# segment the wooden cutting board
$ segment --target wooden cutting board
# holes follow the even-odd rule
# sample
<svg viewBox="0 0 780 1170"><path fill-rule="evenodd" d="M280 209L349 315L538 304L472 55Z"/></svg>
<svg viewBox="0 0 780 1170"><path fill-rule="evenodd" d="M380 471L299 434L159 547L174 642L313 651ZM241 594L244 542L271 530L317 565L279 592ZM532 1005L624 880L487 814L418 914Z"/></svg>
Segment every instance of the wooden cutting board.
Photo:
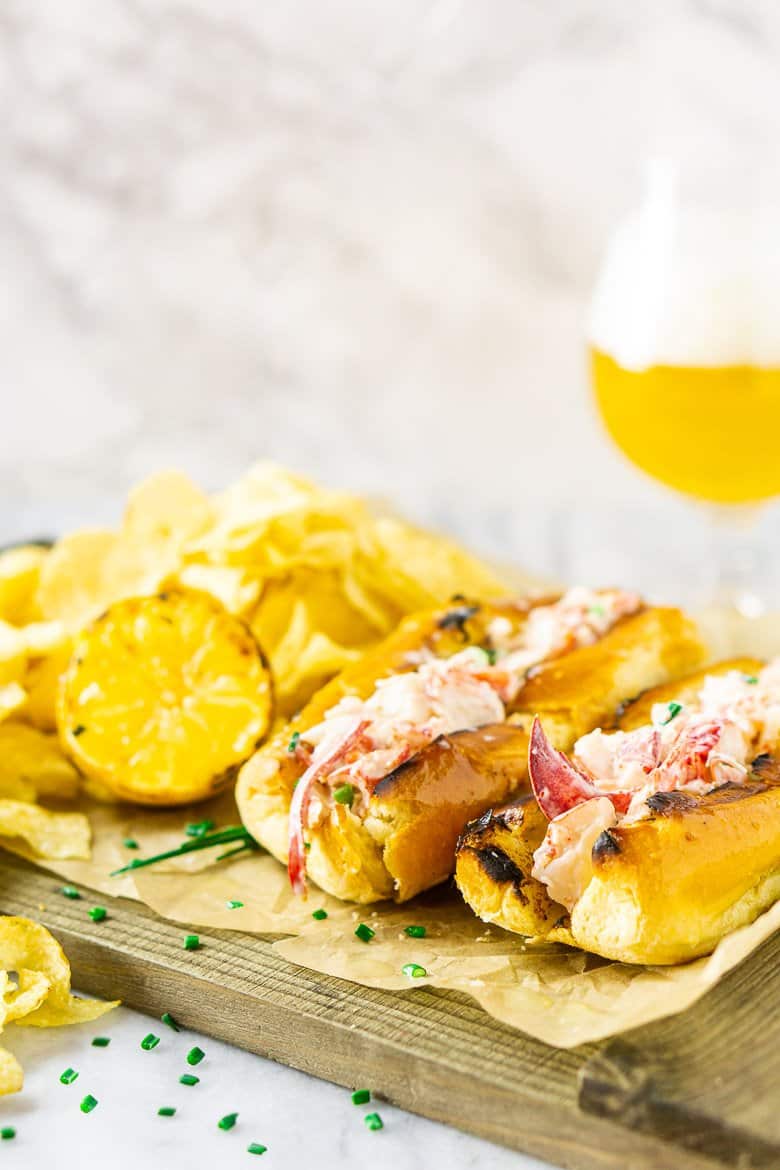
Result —
<svg viewBox="0 0 780 1170"><path fill-rule="evenodd" d="M273 952L267 939L234 932L200 930L201 950L184 951L182 925L166 922L142 905L95 895L109 910L108 920L94 925L84 914L84 904L57 896L62 881L8 854L0 854L0 911L36 917L58 937L71 959L75 986L157 1016L168 1009L187 1026L347 1087L366 1086L401 1107L576 1170L693 1170L700 1167L780 1168L780 934L772 939L688 1012L615 1039L564 1053L525 1036L492 1019L464 995L423 988L407 993L375 991L292 965Z"/></svg>

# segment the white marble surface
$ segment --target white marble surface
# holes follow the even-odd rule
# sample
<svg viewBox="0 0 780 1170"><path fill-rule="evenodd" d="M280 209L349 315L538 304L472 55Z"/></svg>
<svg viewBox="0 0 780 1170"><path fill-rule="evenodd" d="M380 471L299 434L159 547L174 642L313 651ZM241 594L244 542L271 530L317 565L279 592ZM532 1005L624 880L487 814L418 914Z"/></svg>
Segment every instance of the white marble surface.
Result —
<svg viewBox="0 0 780 1170"><path fill-rule="evenodd" d="M157 1021L123 1008L93 1024L53 1032L13 1029L7 1039L26 1068L24 1094L0 1105L0 1125L14 1125L17 1137L0 1145L1 1165L29 1170L96 1170L108 1166L115 1170L203 1170L207 1167L282 1170L354 1168L370 1165L373 1170L416 1170L446 1166L458 1170L483 1167L493 1170L545 1170L541 1163L376 1101L365 1107L353 1106L349 1092L189 1031L176 1034ZM380 1132L367 1131L362 1117L369 1111L379 1111L385 1126ZM185 1062L185 1055L195 1043L207 1054L194 1070ZM88 1115L81 1114L78 1104L87 1092L98 1098L99 1105ZM237 1125L227 1133L218 1129L219 1118L238 1111ZM162 1038L157 1049L142 1051L140 1041L150 1031ZM184 1087L177 1082L182 1072L194 1072L201 1078L198 1086ZM69 1066L80 1073L74 1084L62 1085L58 1076ZM111 1036L111 1046L101 1050L90 1045L93 1035ZM246 1151L250 1141L266 1145L266 1154L255 1158ZM173 1118L157 1117L157 1109L166 1104L178 1109Z"/></svg>
<svg viewBox="0 0 780 1170"><path fill-rule="evenodd" d="M3 0L0 20L0 538L115 516L129 483L164 464L182 465L207 486L222 485L258 456L271 456L335 483L388 494L414 515L462 531L480 546L556 573L656 587L695 580L703 538L681 505L657 495L605 442L588 404L583 347L584 308L607 232L636 193L639 162L653 148L745 143L776 149L780 87L780 8L771 0L664 0L642 5L612 0L393 0ZM246 1164L245 1143L256 1138L268 1144L267 1165L377 1165L521 1166L521 1159L384 1107L386 1131L369 1135L343 1092L209 1042L203 1083L193 1095L174 1087L183 1042L167 1035L160 1052L136 1051L146 1023L125 1013L105 1026L117 1039L106 1053L88 1049L75 1033L24 1035L29 1088L1 1111L18 1124L19 1139L1 1150L7 1164L25 1167L57 1166ZM101 1107L83 1118L73 1102L94 1081ZM229 1135L213 1129L217 1115L240 1107L240 1129ZM183 1108L170 1123L151 1114L169 1096ZM56 1083L66 1062L84 1069L75 1087Z"/></svg>

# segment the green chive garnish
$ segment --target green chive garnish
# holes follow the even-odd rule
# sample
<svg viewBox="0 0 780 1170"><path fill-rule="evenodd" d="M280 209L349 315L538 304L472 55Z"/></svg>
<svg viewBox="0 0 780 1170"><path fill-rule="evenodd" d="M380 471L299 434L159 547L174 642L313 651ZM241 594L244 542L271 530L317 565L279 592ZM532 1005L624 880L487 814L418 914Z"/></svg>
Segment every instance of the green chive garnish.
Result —
<svg viewBox="0 0 780 1170"><path fill-rule="evenodd" d="M666 704L660 703L653 706L651 713L652 722L657 725L664 726L670 723L683 709L683 705L675 701Z"/></svg>
<svg viewBox="0 0 780 1170"><path fill-rule="evenodd" d="M78 1077L78 1072L71 1068L68 1068L62 1072L59 1079L62 1084L68 1085L74 1082Z"/></svg>
<svg viewBox="0 0 780 1170"><path fill-rule="evenodd" d="M185 825L185 835L191 838L200 838L204 836L214 828L215 824L214 820L204 820L200 822L189 823Z"/></svg>
<svg viewBox="0 0 780 1170"><path fill-rule="evenodd" d="M173 1117L176 1112L176 1107L165 1106L158 1109L158 1116L167 1117Z"/></svg>
<svg viewBox="0 0 780 1170"><path fill-rule="evenodd" d="M16 1131L14 1127L8 1126L0 1128L0 1140L10 1140L16 1137Z"/></svg>
<svg viewBox="0 0 780 1170"><path fill-rule="evenodd" d="M267 1147L259 1143L252 1142L247 1148L247 1152L256 1155L262 1155L267 1151Z"/></svg>
<svg viewBox="0 0 780 1170"><path fill-rule="evenodd" d="M230 899L227 903L227 908L232 910L233 909L241 908L245 905L241 900L235 899Z"/></svg>
<svg viewBox="0 0 780 1170"><path fill-rule="evenodd" d="M406 976L412 978L420 978L428 976L425 968L415 963L407 963L402 968L402 973Z"/></svg>
<svg viewBox="0 0 780 1170"><path fill-rule="evenodd" d="M199 1082L200 1078L192 1074L186 1073L180 1076L179 1083L186 1086L196 1086Z"/></svg>
<svg viewBox="0 0 780 1170"><path fill-rule="evenodd" d="M77 888L71 885L66 885L60 888L60 893L66 897L73 900L81 899L82 895Z"/></svg>
<svg viewBox="0 0 780 1170"><path fill-rule="evenodd" d="M354 1105L363 1105L369 1102L371 1098L371 1092L366 1089L360 1089L354 1091L351 1095L351 1100Z"/></svg>
<svg viewBox="0 0 780 1170"><path fill-rule="evenodd" d="M487 658L488 665L492 666L496 664L498 652L495 648L483 647L483 650Z"/></svg>
<svg viewBox="0 0 780 1170"><path fill-rule="evenodd" d="M77 724L71 731L72 736L77 738L83 734L86 730L86 726L82 724Z"/></svg>
<svg viewBox="0 0 780 1170"><path fill-rule="evenodd" d="M180 1027L178 1023L170 1013L166 1011L160 1017L161 1021L176 1032L180 1032Z"/></svg>
<svg viewBox="0 0 780 1170"><path fill-rule="evenodd" d="M108 1047L111 1042L109 1037L97 1036L92 1039L92 1046L102 1048Z"/></svg>
<svg viewBox="0 0 780 1170"><path fill-rule="evenodd" d="M238 1113L231 1113L222 1117L217 1123L219 1128L224 1131L232 1129L235 1125L238 1117Z"/></svg>
<svg viewBox="0 0 780 1170"><path fill-rule="evenodd" d="M143 1050L151 1050L157 1047L160 1042L160 1038L152 1033L148 1033L142 1040L140 1045Z"/></svg>
<svg viewBox="0 0 780 1170"><path fill-rule="evenodd" d="M104 921L107 917L107 910L101 906L94 906L88 910L88 915L93 922L98 923Z"/></svg>
<svg viewBox="0 0 780 1170"><path fill-rule="evenodd" d="M246 842L245 842L236 847L217 856L216 860L221 861L237 855L243 852L252 851L255 847Z"/></svg>
<svg viewBox="0 0 780 1170"><path fill-rule="evenodd" d="M190 852L239 841L243 842L247 849L259 849L260 847L245 827L243 826L234 826L212 833L206 833L202 836L190 838L177 847L149 857L139 858L134 858L125 865L112 872L110 876L116 876L169 859L185 855Z"/></svg>
<svg viewBox="0 0 780 1170"><path fill-rule="evenodd" d="M372 1131L377 1131L383 1129L383 1123L379 1114L375 1112L365 1115L364 1121L368 1129Z"/></svg>
<svg viewBox="0 0 780 1170"><path fill-rule="evenodd" d="M596 616L604 617L606 612L605 609L601 604L595 604L590 607L588 612Z"/></svg>
<svg viewBox="0 0 780 1170"><path fill-rule="evenodd" d="M426 937L427 930L425 926L417 925L409 925L404 928L404 932L407 936L415 938L422 938Z"/></svg>
<svg viewBox="0 0 780 1170"><path fill-rule="evenodd" d="M354 800L354 789L352 785L347 783L336 788L333 793L334 800L340 804L351 806Z"/></svg>
<svg viewBox="0 0 780 1170"><path fill-rule="evenodd" d="M186 1055L186 1060L189 1065L194 1066L198 1065L205 1058L205 1052L195 1045Z"/></svg>
<svg viewBox="0 0 780 1170"><path fill-rule="evenodd" d="M80 1104L80 1109L84 1114L89 1113L95 1109L98 1104L98 1100L91 1094L87 1094L82 1100Z"/></svg>
<svg viewBox="0 0 780 1170"><path fill-rule="evenodd" d="M321 908L312 912L312 918L318 921L324 920L328 918L328 914L326 910Z"/></svg>
<svg viewBox="0 0 780 1170"><path fill-rule="evenodd" d="M370 942L375 935L375 931L366 924L361 922L354 931L355 936L366 943Z"/></svg>
<svg viewBox="0 0 780 1170"><path fill-rule="evenodd" d="M135 850L139 848L138 842L132 838L127 838L123 840L123 846L128 849Z"/></svg>
<svg viewBox="0 0 780 1170"><path fill-rule="evenodd" d="M199 935L195 934L187 934L184 939L184 949L189 950L194 950L199 948L201 944L200 943Z"/></svg>
<svg viewBox="0 0 780 1170"><path fill-rule="evenodd" d="M300 733L296 731L293 734L287 748L288 753L295 753L298 743L300 739Z"/></svg>
<svg viewBox="0 0 780 1170"><path fill-rule="evenodd" d="M747 684L754 685L758 684L759 680L758 676L744 674L743 677L743 681Z"/></svg>

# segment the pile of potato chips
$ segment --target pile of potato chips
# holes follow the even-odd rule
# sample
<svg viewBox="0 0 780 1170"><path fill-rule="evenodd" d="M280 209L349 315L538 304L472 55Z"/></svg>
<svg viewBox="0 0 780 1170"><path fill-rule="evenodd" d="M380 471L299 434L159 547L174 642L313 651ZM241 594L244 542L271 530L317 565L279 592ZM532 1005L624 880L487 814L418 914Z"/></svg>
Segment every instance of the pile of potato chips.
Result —
<svg viewBox="0 0 780 1170"><path fill-rule="evenodd" d="M60 945L44 927L25 918L8 916L0 918L0 1032L9 1024L36 1027L53 1027L95 1020L117 1005L96 1000L84 1000L72 995L70 967ZM4 1048L0 1048L0 1095L16 1092L22 1088L23 1072L15 1057Z"/></svg>
<svg viewBox="0 0 780 1170"><path fill-rule="evenodd" d="M374 509L355 496L323 489L275 465L260 464L221 495L208 497L179 472L160 472L131 492L120 529L85 529L63 536L51 549L27 545L0 553L0 837L18 835L42 858L81 858L89 855L89 824L80 813L41 807L76 797L82 778L61 748L56 715L58 687L79 633L109 606L121 600L179 588L205 591L249 625L271 665L277 717L287 717L330 677L388 633L406 613L447 600L454 592L483 597L507 590L498 575L452 543Z"/></svg>

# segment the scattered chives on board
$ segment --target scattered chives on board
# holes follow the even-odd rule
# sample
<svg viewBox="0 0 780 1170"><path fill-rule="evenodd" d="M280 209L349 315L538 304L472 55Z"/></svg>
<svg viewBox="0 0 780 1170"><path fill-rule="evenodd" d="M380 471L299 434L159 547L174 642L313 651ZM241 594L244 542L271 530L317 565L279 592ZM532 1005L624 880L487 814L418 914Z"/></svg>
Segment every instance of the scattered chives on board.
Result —
<svg viewBox="0 0 780 1170"><path fill-rule="evenodd" d="M142 1049L147 1051L152 1050L158 1046L160 1042L160 1037L152 1033L148 1033L142 1040L140 1046Z"/></svg>
<svg viewBox="0 0 780 1170"><path fill-rule="evenodd" d="M326 910L320 908L312 912L312 918L318 921L324 920L328 918L328 914Z"/></svg>
<svg viewBox="0 0 780 1170"><path fill-rule="evenodd" d="M199 1083L200 1078L192 1074L186 1073L179 1077L179 1083L186 1086L193 1086Z"/></svg>
<svg viewBox="0 0 780 1170"><path fill-rule="evenodd" d="M402 968L402 973L409 978L422 978L427 976L427 970L419 964L413 962L405 964Z"/></svg>
<svg viewBox="0 0 780 1170"><path fill-rule="evenodd" d="M183 945L185 950L195 950L200 948L200 939L198 934L189 934L185 936Z"/></svg>
<svg viewBox="0 0 780 1170"><path fill-rule="evenodd" d="M91 1094L87 1094L82 1100L80 1104L80 1109L84 1114L89 1113L97 1107L99 1101Z"/></svg>
<svg viewBox="0 0 780 1170"><path fill-rule="evenodd" d="M205 1055L204 1051L197 1046L193 1046L186 1055L186 1061L191 1066L196 1066L204 1059Z"/></svg>
<svg viewBox="0 0 780 1170"><path fill-rule="evenodd" d="M351 1095L351 1100L354 1105L363 1105L369 1102L371 1098L371 1092L367 1089L357 1089Z"/></svg>
<svg viewBox="0 0 780 1170"><path fill-rule="evenodd" d="M224 1131L228 1131L234 1127L238 1118L238 1113L234 1112L224 1116L219 1120L217 1124L220 1129Z"/></svg>
<svg viewBox="0 0 780 1170"><path fill-rule="evenodd" d="M91 1043L93 1047L104 1048L109 1046L111 1041L109 1037L98 1036L93 1038Z"/></svg>
<svg viewBox="0 0 780 1170"><path fill-rule="evenodd" d="M369 943L375 936L375 931L366 924L361 922L354 931L355 936L365 943Z"/></svg>
<svg viewBox="0 0 780 1170"><path fill-rule="evenodd" d="M247 1152L248 1152L254 1155L262 1155L267 1151L267 1147L259 1143L251 1142L247 1148Z"/></svg>
<svg viewBox="0 0 780 1170"><path fill-rule="evenodd" d="M177 1021L170 1013L166 1011L160 1017L161 1021L176 1032L180 1032L180 1027Z"/></svg>
<svg viewBox="0 0 780 1170"><path fill-rule="evenodd" d="M88 911L88 915L91 920L96 923L104 921L107 917L107 910L101 906L93 906Z"/></svg>
<svg viewBox="0 0 780 1170"><path fill-rule="evenodd" d="M167 1117L173 1117L176 1112L176 1108L169 1106L164 1106L159 1108L157 1112L158 1116Z"/></svg>
<svg viewBox="0 0 780 1170"><path fill-rule="evenodd" d="M417 925L409 925L404 928L404 932L408 937L417 938L422 938L426 937L427 930L425 926Z"/></svg>
<svg viewBox="0 0 780 1170"><path fill-rule="evenodd" d="M383 1123L379 1114L375 1112L365 1115L364 1121L368 1129L372 1131L377 1131L383 1129Z"/></svg>
<svg viewBox="0 0 780 1170"><path fill-rule="evenodd" d="M66 897L74 900L81 899L82 896L79 890L75 887L71 885L66 885L60 888L60 893Z"/></svg>
<svg viewBox="0 0 780 1170"><path fill-rule="evenodd" d="M229 899L226 904L228 909L236 909L241 908L245 905L241 900L237 899Z"/></svg>
<svg viewBox="0 0 780 1170"><path fill-rule="evenodd" d="M62 1072L59 1079L62 1084L68 1085L72 1083L77 1079L79 1075L77 1071L69 1067Z"/></svg>
<svg viewBox="0 0 780 1170"><path fill-rule="evenodd" d="M10 1140L16 1137L16 1131L14 1127L10 1126L0 1128L0 1140Z"/></svg>

